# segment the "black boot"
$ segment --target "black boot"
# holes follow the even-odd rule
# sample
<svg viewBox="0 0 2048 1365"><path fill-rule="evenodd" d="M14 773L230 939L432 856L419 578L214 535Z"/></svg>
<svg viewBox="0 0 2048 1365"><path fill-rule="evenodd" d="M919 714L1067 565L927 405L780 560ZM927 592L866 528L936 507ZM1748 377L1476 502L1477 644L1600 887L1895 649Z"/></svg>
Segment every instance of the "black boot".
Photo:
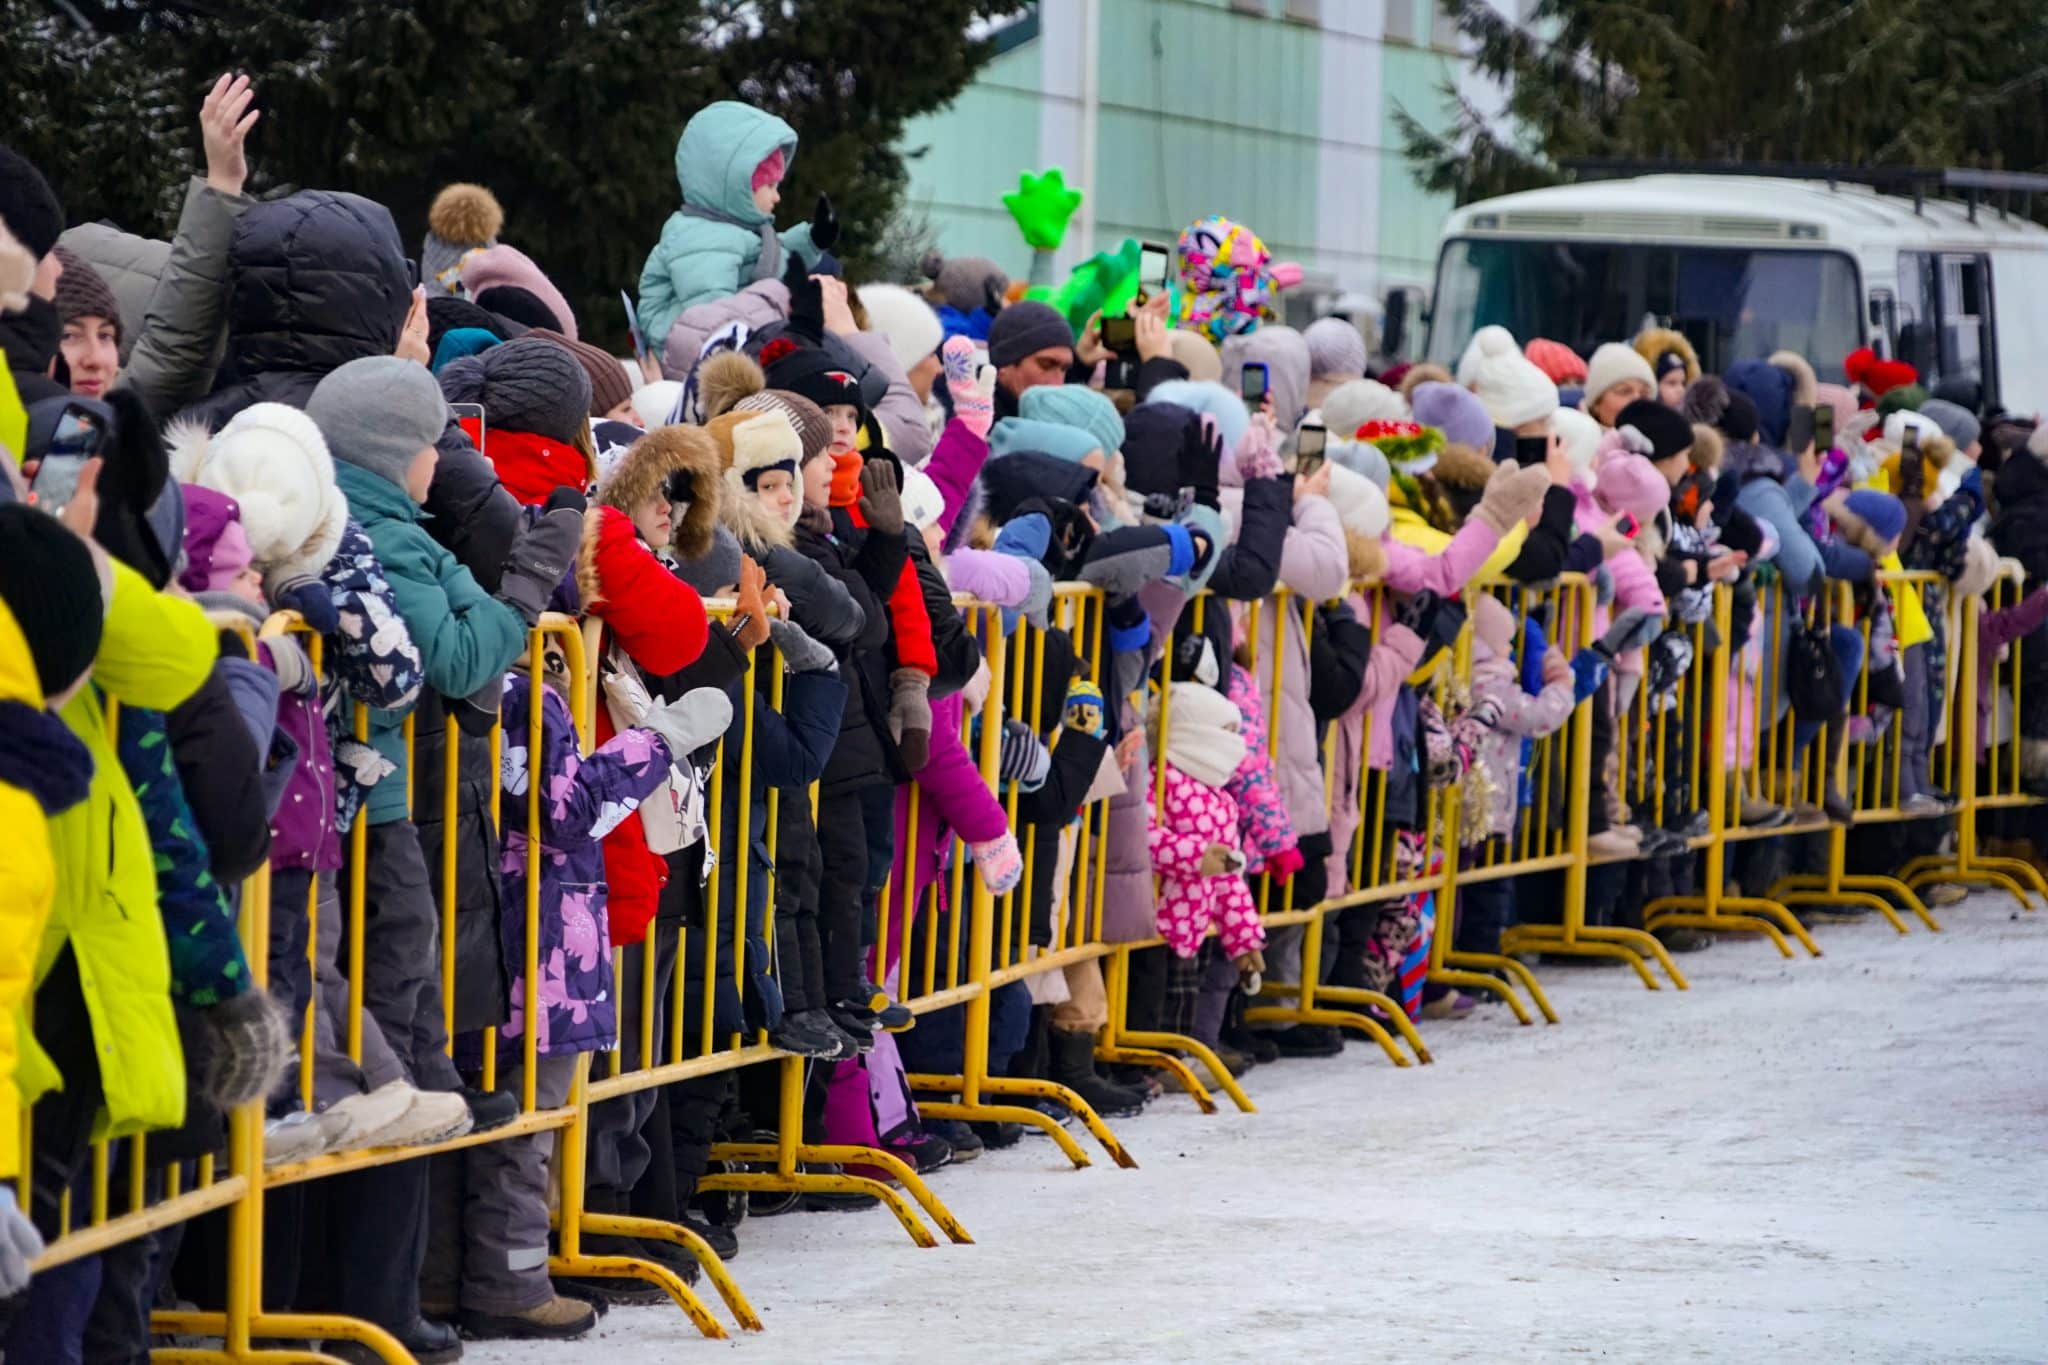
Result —
<svg viewBox="0 0 2048 1365"><path fill-rule="evenodd" d="M1103 1118L1119 1118L1135 1116L1143 1111L1143 1100L1140 1095L1109 1082L1096 1072L1094 1064L1094 1035L1085 1032L1050 1029L1047 1034L1051 1057L1051 1080L1075 1092Z"/></svg>

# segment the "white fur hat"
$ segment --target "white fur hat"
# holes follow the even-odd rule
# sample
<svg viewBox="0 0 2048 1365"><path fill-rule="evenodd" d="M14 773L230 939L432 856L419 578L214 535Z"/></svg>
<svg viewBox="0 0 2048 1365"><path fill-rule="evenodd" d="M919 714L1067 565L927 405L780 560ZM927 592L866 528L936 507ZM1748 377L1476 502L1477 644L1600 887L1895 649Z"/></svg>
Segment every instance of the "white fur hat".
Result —
<svg viewBox="0 0 2048 1365"><path fill-rule="evenodd" d="M1945 435L1938 423L1916 411L1901 409L1890 414L1884 421L1882 431L1883 442L1891 450L1898 450L1903 448L1905 432L1910 428L1917 432L1917 440L1922 443L1933 437Z"/></svg>
<svg viewBox="0 0 2048 1365"><path fill-rule="evenodd" d="M348 514L346 498L336 484L332 460L319 426L304 411L285 404L264 401L245 408L210 438L202 427L177 423L166 434L174 477L215 490L236 499L255 564L268 579L282 579L319 573L336 553Z"/></svg>
<svg viewBox="0 0 2048 1365"><path fill-rule="evenodd" d="M803 450L800 438L786 416L779 413L762 413L749 416L733 425L730 433L733 449L732 472L743 479L747 473L786 464L793 474L801 463Z"/></svg>
<svg viewBox="0 0 2048 1365"><path fill-rule="evenodd" d="M1341 464L1331 463L1325 466L1329 472L1328 499L1336 510L1345 529L1374 540L1380 539L1390 525L1390 510L1386 496L1371 479Z"/></svg>
<svg viewBox="0 0 2048 1365"><path fill-rule="evenodd" d="M1478 396L1497 428L1512 428L1550 416L1558 407L1557 385L1519 349L1504 328L1484 328L1474 340L1479 352L1468 387Z"/></svg>
<svg viewBox="0 0 2048 1365"><path fill-rule="evenodd" d="M684 385L681 381L663 380L642 386L633 392L631 400L636 417L643 430L650 431L669 422L669 418L684 390Z"/></svg>
<svg viewBox="0 0 2048 1365"><path fill-rule="evenodd" d="M1329 392L1322 405L1324 424L1333 435L1346 440L1353 439L1359 426L1369 421L1404 421L1410 418L1409 403L1388 386L1371 379L1356 379L1338 385Z"/></svg>
<svg viewBox="0 0 2048 1365"><path fill-rule="evenodd" d="M1551 416L1552 429L1561 438L1575 474L1590 485L1602 433L1599 423L1580 410L1561 408Z"/></svg>
<svg viewBox="0 0 2048 1365"><path fill-rule="evenodd" d="M1583 388L1585 406L1589 410L1600 397L1617 384L1629 379L1640 380L1653 395L1657 387L1656 377L1648 361L1629 344L1618 342L1609 342L1597 347L1589 361L1587 378Z"/></svg>
<svg viewBox="0 0 2048 1365"><path fill-rule="evenodd" d="M871 329L883 335L900 364L908 371L938 350L944 338L942 326L932 307L909 289L890 284L867 284L856 291L868 317Z"/></svg>
<svg viewBox="0 0 2048 1365"><path fill-rule="evenodd" d="M937 523L944 510L944 497L934 481L917 466L904 465L902 471L901 506L905 521L921 531Z"/></svg>

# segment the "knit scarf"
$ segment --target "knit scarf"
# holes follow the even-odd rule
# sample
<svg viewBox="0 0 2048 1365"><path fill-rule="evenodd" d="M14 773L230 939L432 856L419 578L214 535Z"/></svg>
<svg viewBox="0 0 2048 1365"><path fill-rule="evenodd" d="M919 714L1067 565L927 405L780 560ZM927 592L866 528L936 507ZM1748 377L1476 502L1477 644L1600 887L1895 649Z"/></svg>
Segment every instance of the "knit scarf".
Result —
<svg viewBox="0 0 2048 1365"><path fill-rule="evenodd" d="M857 504L861 495L860 476L864 461L858 452L848 452L841 454L832 454L833 470L828 503L835 508L851 507Z"/></svg>
<svg viewBox="0 0 2048 1365"><path fill-rule="evenodd" d="M57 715L19 701L0 701L0 782L26 790L38 801L46 815L53 817L87 798L95 764L88 749Z"/></svg>
<svg viewBox="0 0 2048 1365"><path fill-rule="evenodd" d="M1237 707L1215 689L1194 683L1175 682L1171 689L1164 753L1167 761L1191 778L1211 788L1222 788L1246 758L1246 743L1239 729L1243 719Z"/></svg>
<svg viewBox="0 0 2048 1365"><path fill-rule="evenodd" d="M780 278L783 271L782 246L775 232L772 216L764 216L760 223L751 225L734 216L714 208L686 203L678 209L682 215L721 223L757 232L759 237L759 251L750 283Z"/></svg>

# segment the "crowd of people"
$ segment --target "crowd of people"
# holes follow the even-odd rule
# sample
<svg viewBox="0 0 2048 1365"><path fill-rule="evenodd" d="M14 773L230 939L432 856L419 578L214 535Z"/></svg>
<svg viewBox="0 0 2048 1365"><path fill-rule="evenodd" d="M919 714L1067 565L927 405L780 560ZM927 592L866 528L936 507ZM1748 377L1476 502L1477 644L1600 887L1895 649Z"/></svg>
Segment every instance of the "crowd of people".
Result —
<svg viewBox="0 0 2048 1365"><path fill-rule="evenodd" d="M0 864L0 1354L28 1361L133 1361L148 1350L153 1306L222 1301L219 1219L163 1228L29 1274L85 1197L93 1140L148 1132L146 1183L223 1146L223 1113L265 1100L264 1161L439 1143L565 1103L581 1054L618 1050L627 1071L680 1006L693 1053L741 1032L812 1061L808 1128L930 1171L1021 1140L1018 1125L923 1117L909 1074L960 1074L959 1008L912 1015L894 942L877 947L879 899L948 916L959 870L1020 901L1033 946L1059 940L1077 844L1099 840L1102 935L1134 943L1128 1025L1197 1039L1231 1071L1344 1050L1336 1029L1245 1022L1262 980L1298 981L1304 934L1261 917L1330 903L1322 970L1425 1022L1467 1018L1479 1001L1428 977L1428 907L1354 893L1424 870L1436 791L1474 792L1452 857L1497 857L1531 811L1530 747L1580 715L1591 725L1589 923L1640 924L1645 901L1693 884L1697 753L1660 746L1649 796L1621 767L1630 727L1666 723L1717 617L1730 628L1732 774L1789 725L1802 776L1779 790L1731 779L1731 821L1794 832L1852 819L1835 754L1900 719L1902 811L1935 822L1951 808L1929 765L1959 687L1948 601L1986 590L2004 554L2048 582L2048 432L1876 355L1753 357L1706 375L1682 333L1655 328L1591 351L1483 327L1456 366L1369 369L1365 334L1347 318L1280 326L1265 292L1219 290L1219 258L1255 274L1264 254L1238 224L1206 219L1181 240L1176 281L1080 328L984 258L937 260L925 285L846 281L830 202L778 233L797 133L767 112L725 101L693 116L676 147L680 200L638 279L635 357L598 348L486 187L451 184L435 198L415 266L388 210L348 192L245 195L250 82L223 76L201 109L206 160L168 245L68 218L36 166L0 147L0 795L13 838ZM459 1358L462 1338L581 1336L606 1304L659 1297L642 1281L550 1277L550 1131L304 1181L272 1194L263 1286L268 1304L366 1318L427 1362ZM741 1071L606 1098L590 1110L586 1207L684 1223L729 1257L740 1243L724 1200L694 1195L716 1139L774 1122ZM1105 1118L1136 1114L1163 1094L1157 1071L1096 1060L1111 1006L1097 959L996 988L987 1069L1059 1081ZM1476 881L1458 896L1457 949L1493 953L1511 924L1558 915L1555 876ZM596 621L594 734L580 735L572 660L544 613ZM1041 681L1018 709L991 695L991 630L1026 638ZM269 867L268 961L251 966L237 929L241 885ZM2048 589L1983 619L1984 659L2048 621ZM1592 584L1577 645L1530 603L1568 575ZM1360 789L1382 782L1391 866L1360 869ZM697 1270L667 1243L586 1236L585 1249ZM1061 615L1055 584L1098 594L1100 631ZM978 766L983 719L1000 729L997 781ZM1824 613L1763 610L1769 592ZM256 635L280 611L303 628Z"/></svg>

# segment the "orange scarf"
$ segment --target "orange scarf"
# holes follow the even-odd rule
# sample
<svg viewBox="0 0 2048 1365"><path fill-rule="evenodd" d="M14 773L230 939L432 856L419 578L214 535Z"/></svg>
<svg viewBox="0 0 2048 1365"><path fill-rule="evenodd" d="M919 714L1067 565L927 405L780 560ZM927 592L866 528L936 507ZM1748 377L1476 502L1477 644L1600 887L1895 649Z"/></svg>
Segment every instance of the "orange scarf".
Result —
<svg viewBox="0 0 2048 1365"><path fill-rule="evenodd" d="M833 471L829 495L829 505L835 508L851 507L858 503L861 494L860 474L864 464L863 456L856 452L832 455Z"/></svg>

